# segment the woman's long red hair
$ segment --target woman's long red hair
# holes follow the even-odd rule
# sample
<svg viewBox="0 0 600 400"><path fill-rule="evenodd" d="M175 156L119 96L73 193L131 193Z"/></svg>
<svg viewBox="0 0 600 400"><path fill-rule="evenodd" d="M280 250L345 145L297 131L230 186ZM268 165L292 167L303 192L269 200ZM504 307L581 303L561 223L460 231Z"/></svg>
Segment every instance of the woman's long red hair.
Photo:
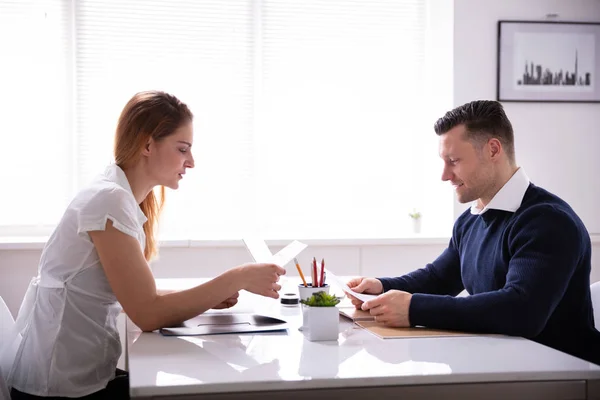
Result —
<svg viewBox="0 0 600 400"><path fill-rule="evenodd" d="M139 162L142 152L151 137L155 142L170 135L183 124L192 120L193 116L186 104L182 102L174 96L160 91L148 91L135 94L126 105L120 115L116 131L114 149L115 163L124 170ZM165 198L165 190L163 185L157 189L158 195L152 190L139 206L147 218L147 222L143 226L146 238L144 256L149 262L158 252L155 235L156 228Z"/></svg>

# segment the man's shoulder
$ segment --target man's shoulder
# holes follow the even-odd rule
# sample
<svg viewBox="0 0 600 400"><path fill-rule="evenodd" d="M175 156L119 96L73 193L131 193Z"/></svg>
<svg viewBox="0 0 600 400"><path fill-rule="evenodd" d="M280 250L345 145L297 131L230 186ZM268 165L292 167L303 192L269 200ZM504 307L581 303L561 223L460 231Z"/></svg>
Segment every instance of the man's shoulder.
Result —
<svg viewBox="0 0 600 400"><path fill-rule="evenodd" d="M555 194L530 182L530 184L526 191L520 206L510 217L504 219L506 225L509 230L516 227L520 229L535 221L535 225L542 226L546 224L555 226L568 225L573 227L583 232L587 233L585 226L580 218L568 203ZM477 223L479 215L472 214L469 207L457 218L454 224L453 231L453 236L459 236L466 231L472 229ZM492 212L495 210L488 210L487 213Z"/></svg>
<svg viewBox="0 0 600 400"><path fill-rule="evenodd" d="M531 183L526 192L520 207L516 210L515 215L518 216L528 216L542 214L550 216L548 217L562 215L567 217L570 219L580 220L575 212L569 204L557 195L545 189Z"/></svg>
<svg viewBox="0 0 600 400"><path fill-rule="evenodd" d="M589 238L589 234L583 222L577 214L568 203L556 195L543 188L531 184L526 193L521 205L514 215L512 226L513 233L517 233L524 230L532 234L531 230L560 233L562 235L570 235L582 238Z"/></svg>
<svg viewBox="0 0 600 400"><path fill-rule="evenodd" d="M533 183L530 183L523 197L522 204L528 203L545 202L562 203L567 204L564 200L557 195L546 189L542 187L538 186Z"/></svg>

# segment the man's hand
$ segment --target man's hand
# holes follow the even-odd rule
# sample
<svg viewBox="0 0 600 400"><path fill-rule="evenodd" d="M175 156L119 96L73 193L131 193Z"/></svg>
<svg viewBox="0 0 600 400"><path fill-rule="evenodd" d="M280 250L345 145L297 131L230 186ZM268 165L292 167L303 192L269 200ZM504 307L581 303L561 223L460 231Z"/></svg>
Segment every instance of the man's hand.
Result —
<svg viewBox="0 0 600 400"><path fill-rule="evenodd" d="M383 287L382 282L375 278L371 278L359 277L360 278L355 278L349 281L347 284L349 288L358 293L373 294L381 294L383 291ZM354 297L346 293L349 298L356 309L361 309L363 302L357 298Z"/></svg>
<svg viewBox="0 0 600 400"><path fill-rule="evenodd" d="M410 327L409 312L409 308L412 294L402 291L394 290L390 290L376 298L363 303L362 306L362 310L369 311L371 315L375 316L375 321L391 327Z"/></svg>
<svg viewBox="0 0 600 400"><path fill-rule="evenodd" d="M227 299L213 307L213 309L221 309L230 308L237 304L239 295L239 292L236 292L236 293Z"/></svg>

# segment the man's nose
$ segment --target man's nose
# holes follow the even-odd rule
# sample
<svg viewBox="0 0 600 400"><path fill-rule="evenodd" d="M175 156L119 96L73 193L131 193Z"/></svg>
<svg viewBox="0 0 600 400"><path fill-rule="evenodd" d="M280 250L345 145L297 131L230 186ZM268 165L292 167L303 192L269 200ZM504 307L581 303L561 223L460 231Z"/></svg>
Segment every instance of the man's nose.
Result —
<svg viewBox="0 0 600 400"><path fill-rule="evenodd" d="M448 181L451 180L453 174L452 173L446 166L443 169L441 178L443 182L444 181Z"/></svg>

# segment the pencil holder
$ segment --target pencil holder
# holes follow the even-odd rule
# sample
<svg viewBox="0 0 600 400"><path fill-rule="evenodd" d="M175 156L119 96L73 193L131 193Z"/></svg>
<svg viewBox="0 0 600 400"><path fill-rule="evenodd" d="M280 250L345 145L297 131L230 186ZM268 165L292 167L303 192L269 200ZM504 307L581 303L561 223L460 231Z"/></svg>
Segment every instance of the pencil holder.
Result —
<svg viewBox="0 0 600 400"><path fill-rule="evenodd" d="M322 287L313 287L310 283L305 287L301 282L298 287L299 296L300 300L306 300L311 297L314 293L321 292L329 293L329 285L327 284ZM304 330L308 329L308 321L309 317L307 313L308 306L301 304L302 310L303 324L300 330Z"/></svg>
<svg viewBox="0 0 600 400"><path fill-rule="evenodd" d="M306 300L311 297L314 293L318 292L323 291L326 293L329 293L329 285L327 284L321 287L313 287L310 283L305 287L301 282L298 286L298 291L300 299L301 300Z"/></svg>

